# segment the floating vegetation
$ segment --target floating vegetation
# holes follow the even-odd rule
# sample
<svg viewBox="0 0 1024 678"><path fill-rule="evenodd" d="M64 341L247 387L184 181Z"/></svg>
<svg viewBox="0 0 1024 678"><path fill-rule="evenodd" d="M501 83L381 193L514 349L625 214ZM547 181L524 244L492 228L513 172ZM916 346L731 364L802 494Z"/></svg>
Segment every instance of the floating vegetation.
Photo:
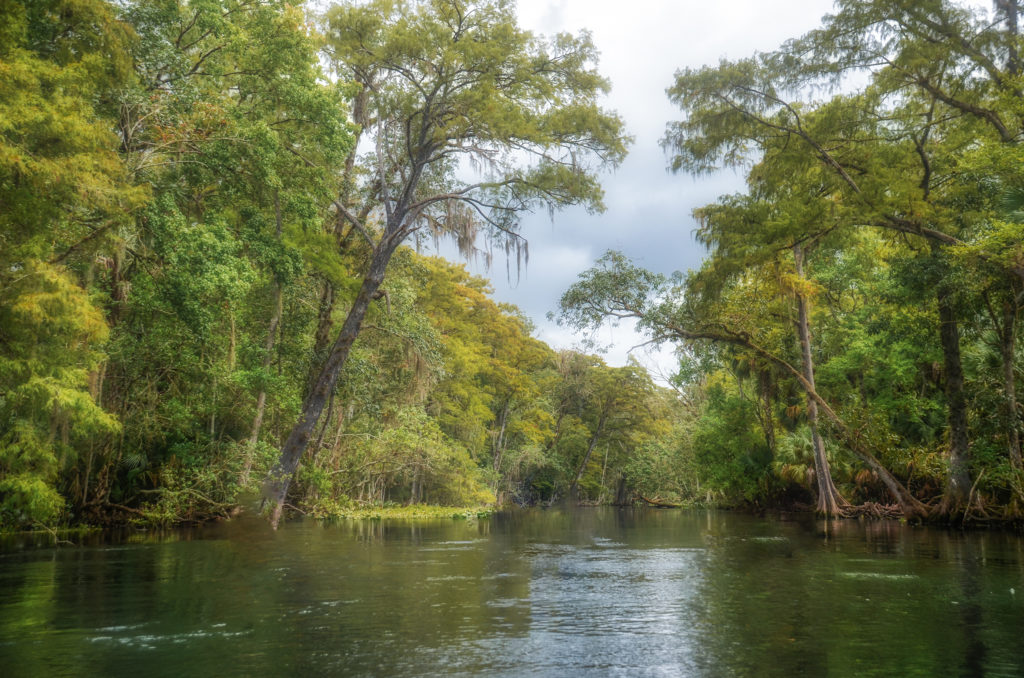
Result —
<svg viewBox="0 0 1024 678"><path fill-rule="evenodd" d="M424 505L413 505L411 506L374 506L345 508L327 518L330 519L371 520L415 520L436 519L469 520L488 517L494 513L495 509L491 506L459 507Z"/></svg>

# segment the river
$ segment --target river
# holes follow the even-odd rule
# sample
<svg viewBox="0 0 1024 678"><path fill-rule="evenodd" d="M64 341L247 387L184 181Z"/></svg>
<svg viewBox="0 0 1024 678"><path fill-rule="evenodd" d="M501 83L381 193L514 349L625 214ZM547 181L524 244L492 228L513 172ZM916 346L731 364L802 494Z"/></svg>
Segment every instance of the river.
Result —
<svg viewBox="0 0 1024 678"><path fill-rule="evenodd" d="M1006 532L962 532L904 526L894 522L834 522L701 511L592 509L517 511L473 521L290 523L275 533L255 517L191 530L87 536L74 545L53 545L51 537L0 541L0 670L4 676L322 676L1024 676L1024 539Z"/></svg>

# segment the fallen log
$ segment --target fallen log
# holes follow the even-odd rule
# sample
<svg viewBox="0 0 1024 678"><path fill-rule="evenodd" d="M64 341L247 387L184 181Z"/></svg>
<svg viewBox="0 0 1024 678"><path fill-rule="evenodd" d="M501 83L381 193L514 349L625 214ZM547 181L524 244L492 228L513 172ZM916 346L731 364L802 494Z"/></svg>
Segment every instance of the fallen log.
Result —
<svg viewBox="0 0 1024 678"><path fill-rule="evenodd" d="M650 499L642 495L639 495L641 499L649 505L661 508L680 508L682 505L668 502L658 499Z"/></svg>

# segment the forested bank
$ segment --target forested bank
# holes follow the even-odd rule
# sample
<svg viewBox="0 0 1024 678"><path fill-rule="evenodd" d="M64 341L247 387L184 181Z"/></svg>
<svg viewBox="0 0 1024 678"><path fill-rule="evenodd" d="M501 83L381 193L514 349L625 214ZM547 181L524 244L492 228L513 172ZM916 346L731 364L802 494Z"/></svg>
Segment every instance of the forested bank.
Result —
<svg viewBox="0 0 1024 678"><path fill-rule="evenodd" d="M17 528L63 523L180 522L222 516L262 498L275 525L286 508L321 517L363 506L424 503L463 506L542 502L806 505L830 515L886 515L945 520L1020 519L1022 498L1019 314L1024 295L1024 103L1017 2L973 9L946 2L841 2L822 28L766 54L678 73L668 96L682 111L663 139L672 169L697 175L727 167L746 172L746 189L698 210L698 238L709 250L701 270L666 278L609 252L562 297L562 322L585 330L624 317L680 353L674 389L659 388L637 364L616 368L585 352L555 351L532 337L529 319L490 298L486 282L447 262L420 254L417 244L451 237L465 256L507 260L510 276L529 258L518 216L530 210L602 209L601 172L621 163L629 142L622 119L599 104L606 89L589 35L540 37L517 28L512 4L436 0L339 4L315 19L284 0L42 0L0 4L0 527Z"/></svg>
<svg viewBox="0 0 1024 678"><path fill-rule="evenodd" d="M994 8L939 1L841 1L818 29L788 42L775 51L678 73L667 94L683 113L662 139L673 170L697 175L729 167L746 173L746 189L698 210L698 238L710 251L701 270L669 278L643 270L611 251L562 298L563 320L578 327L595 327L610 317L635 317L653 339L680 347L686 389L699 408L693 447L710 487L734 499L761 500L802 488L823 514L895 515L957 521L1020 518L1022 506L1020 309L1024 296L1024 111L1019 2L995 1Z"/></svg>
<svg viewBox="0 0 1024 678"><path fill-rule="evenodd" d="M509 6L438 1L398 7L386 2L333 8L318 33L300 8L277 0L125 2L54 0L4 3L0 15L0 524L8 528L62 523L177 522L229 514L237 504L281 489L281 468L288 472L280 502L311 515L330 515L356 504L429 503L462 506L575 498L592 502L629 501L668 449L679 403L637 367L611 368L594 356L554 351L532 337L529 320L490 299L485 282L442 260L415 253L420 238L455 237L466 255L510 257L513 274L526 245L514 228L520 210L578 204L601 209L595 171L622 158L625 143L619 119L595 103L607 85L594 69L596 54L586 35L543 39L517 29ZM292 470L284 453L303 423L311 424ZM486 166L478 184L462 180L462 156Z"/></svg>

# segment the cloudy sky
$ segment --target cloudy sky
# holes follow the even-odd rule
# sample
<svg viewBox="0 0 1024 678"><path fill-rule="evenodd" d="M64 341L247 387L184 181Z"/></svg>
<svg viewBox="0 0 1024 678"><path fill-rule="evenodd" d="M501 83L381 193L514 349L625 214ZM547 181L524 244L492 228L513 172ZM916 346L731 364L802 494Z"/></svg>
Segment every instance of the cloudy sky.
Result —
<svg viewBox="0 0 1024 678"><path fill-rule="evenodd" d="M742 178L730 172L699 179L667 173L665 156L658 144L667 123L681 114L668 103L665 93L677 69L715 63L722 58L740 58L758 50L771 50L785 40L818 26L821 17L832 10L832 0L734 0L716 3L703 0L567 0L519 0L520 25L541 34L590 30L601 55L599 70L611 80L613 89L605 105L619 112L635 140L626 161L615 173L604 175L607 212L591 216L581 210L557 213L553 223L546 212L526 217L522 231L529 241L530 262L517 284L507 280L504 262L497 257L489 273L479 261L468 268L492 281L497 299L517 305L538 325L537 335L556 349L575 347L581 338L545 319L546 313L556 310L559 297L590 264L608 249L620 250L646 268L665 273L698 267L704 251L694 240L692 210L742 187ZM595 339L610 347L604 358L612 365L625 364L628 349L644 341L627 327L603 329ZM671 370L672 360L667 352L650 356L640 349L632 354L654 371ZM447 257L458 260L453 250L443 250Z"/></svg>

